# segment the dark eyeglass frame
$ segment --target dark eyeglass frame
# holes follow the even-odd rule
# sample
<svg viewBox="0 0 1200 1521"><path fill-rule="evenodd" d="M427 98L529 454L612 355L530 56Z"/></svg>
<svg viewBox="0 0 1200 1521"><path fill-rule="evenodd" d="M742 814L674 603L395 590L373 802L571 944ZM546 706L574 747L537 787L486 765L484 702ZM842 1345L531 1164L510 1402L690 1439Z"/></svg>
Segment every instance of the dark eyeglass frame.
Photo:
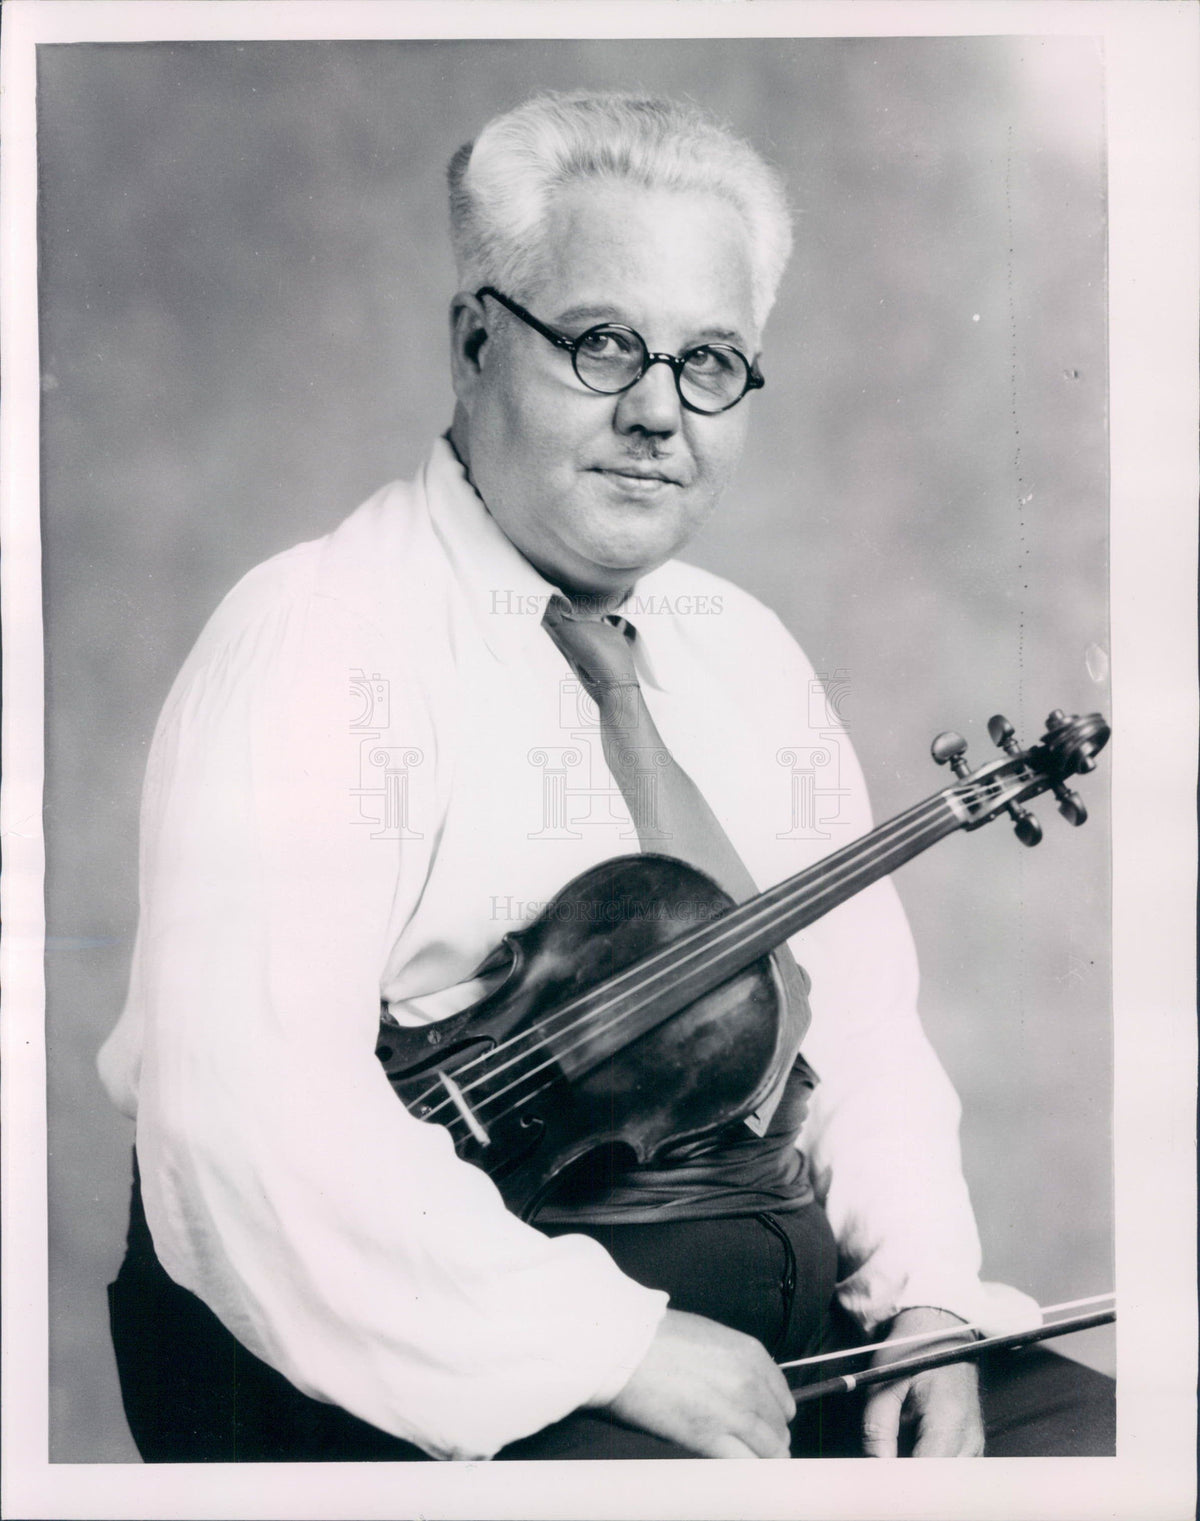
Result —
<svg viewBox="0 0 1200 1521"><path fill-rule="evenodd" d="M655 363L666 363L672 371L681 404L688 410L703 416L719 415L737 405L750 391L763 388L765 381L758 366L733 345L718 342L697 345L680 355L651 351L640 333L626 324L606 322L594 325L574 339L544 324L525 308L493 287L485 286L475 292L476 299L492 298L557 347L570 354L576 377L590 390L599 395L620 395L634 387ZM722 406L710 409L701 407L688 400L682 389L683 368L691 355L713 349L736 355L746 369L746 381L740 394ZM580 348L589 337L597 332L618 332L631 336L641 348L644 357L638 373L617 390L605 390L593 384L580 372L578 358Z"/></svg>

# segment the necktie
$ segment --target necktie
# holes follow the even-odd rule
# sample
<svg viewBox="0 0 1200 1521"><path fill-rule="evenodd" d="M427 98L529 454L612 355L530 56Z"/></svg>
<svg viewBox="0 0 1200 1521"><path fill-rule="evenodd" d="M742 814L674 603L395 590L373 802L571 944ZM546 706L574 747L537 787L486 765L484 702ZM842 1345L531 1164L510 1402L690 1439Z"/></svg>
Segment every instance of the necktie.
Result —
<svg viewBox="0 0 1200 1521"><path fill-rule="evenodd" d="M599 710L602 746L607 764L623 793L643 848L673 855L704 871L740 903L756 895L759 890L702 793L665 746L646 705L634 667L633 647L636 631L625 619L577 617L563 598L554 597L546 609L543 625L572 667ZM807 998L808 979L784 943L774 954L786 988L787 1016L797 1048L810 1020ZM754 1129L764 1126L775 1106L776 1094L750 1123Z"/></svg>

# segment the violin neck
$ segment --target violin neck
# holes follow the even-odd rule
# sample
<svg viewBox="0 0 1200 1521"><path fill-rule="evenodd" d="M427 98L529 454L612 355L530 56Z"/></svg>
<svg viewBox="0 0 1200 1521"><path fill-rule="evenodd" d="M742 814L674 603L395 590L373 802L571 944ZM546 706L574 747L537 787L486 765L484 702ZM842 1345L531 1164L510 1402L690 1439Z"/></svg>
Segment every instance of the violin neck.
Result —
<svg viewBox="0 0 1200 1521"><path fill-rule="evenodd" d="M729 965L721 968L712 985L748 965L841 904L963 826L961 813L953 804L954 788L929 798L800 873L739 906L718 921L720 940L728 946Z"/></svg>

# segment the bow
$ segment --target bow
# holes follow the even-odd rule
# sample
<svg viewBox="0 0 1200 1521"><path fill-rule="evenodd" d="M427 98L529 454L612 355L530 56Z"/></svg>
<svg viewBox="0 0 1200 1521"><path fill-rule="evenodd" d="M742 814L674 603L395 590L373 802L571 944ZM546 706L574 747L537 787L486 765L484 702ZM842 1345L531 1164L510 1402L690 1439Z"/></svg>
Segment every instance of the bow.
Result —
<svg viewBox="0 0 1200 1521"><path fill-rule="evenodd" d="M976 1340L949 1348L928 1352L856 1373L842 1374L793 1389L797 1404L902 1377L929 1369L976 1358L990 1351L1018 1347L1116 1321L1115 1294L1109 1293L1039 1308L1044 1315L1114 1300L1112 1308L1067 1317L1019 1332L990 1337L977 1336ZM808 1367L833 1360L851 1358L882 1349L917 1342L926 1345L971 1333L978 1333L978 1326L962 1325L935 1332L919 1334L778 1364L784 1370Z"/></svg>

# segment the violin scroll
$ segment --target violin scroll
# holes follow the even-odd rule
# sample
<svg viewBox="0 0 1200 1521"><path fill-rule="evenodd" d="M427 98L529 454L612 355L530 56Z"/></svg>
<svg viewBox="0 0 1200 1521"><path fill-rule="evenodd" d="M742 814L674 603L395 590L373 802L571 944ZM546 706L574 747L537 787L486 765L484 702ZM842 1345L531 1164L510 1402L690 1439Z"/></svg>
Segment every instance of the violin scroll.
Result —
<svg viewBox="0 0 1200 1521"><path fill-rule="evenodd" d="M959 735L949 732L938 735L931 748L934 761L950 765L962 785L951 790L950 797L963 810L962 827L973 828L1005 812L1013 819L1016 836L1027 846L1036 845L1042 837L1041 824L1020 804L1044 791L1053 791L1061 814L1075 827L1085 823L1088 813L1078 794L1066 787L1066 778L1095 770L1095 757L1110 738L1110 727L1101 714L1069 715L1057 708L1049 714L1041 741L1027 751L1021 749L1011 722L1002 714L994 714L987 724L990 739L1004 752L1006 759L970 771L964 758L966 743Z"/></svg>
<svg viewBox="0 0 1200 1521"><path fill-rule="evenodd" d="M1047 733L1042 742L1056 755L1064 775L1083 774L1096 769L1094 757L1109 739L1110 728L1098 713L1081 718L1066 715L1058 708L1047 717ZM1079 826L1087 820L1087 810L1079 797L1059 780L1053 786L1060 812L1072 825Z"/></svg>
<svg viewBox="0 0 1200 1521"><path fill-rule="evenodd" d="M1111 731L1101 714L1095 713L1081 717L1064 714L1061 709L1054 709L1047 718L1047 730L1042 742L1056 757L1064 775L1083 774L1095 769L1095 757L1108 741Z"/></svg>

